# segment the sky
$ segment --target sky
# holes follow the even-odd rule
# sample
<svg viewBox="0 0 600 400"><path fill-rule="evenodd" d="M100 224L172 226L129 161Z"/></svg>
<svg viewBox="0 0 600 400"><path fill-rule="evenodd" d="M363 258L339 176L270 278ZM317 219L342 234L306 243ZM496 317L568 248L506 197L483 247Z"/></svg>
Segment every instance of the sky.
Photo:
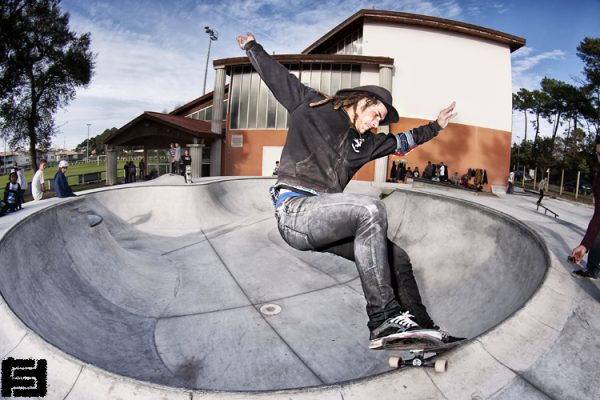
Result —
<svg viewBox="0 0 600 400"><path fill-rule="evenodd" d="M359 10L366 8L414 13L470 23L525 38L528 44L512 54L513 93L522 87L532 90L538 88L542 78L546 76L573 84L583 79L583 65L576 54L577 45L586 37L600 37L600 0L543 1L513 0L399 0L369 1L343 0L292 1L270 0L174 0L170 1L150 0L63 0L60 7L69 13L71 29L80 34L90 31L95 59L95 73L88 87L78 89L76 99L56 114L57 135L52 142L55 147L73 148L86 139L88 134L93 137L112 127L119 128L146 111L168 112L202 95L209 41L203 27L209 26L218 33L218 41L212 41L206 83L206 92L213 90L214 71L211 64L214 59L244 56L234 38L241 33L252 31L267 50L280 54L298 54L324 34ZM513 140L523 136L523 113L515 113L513 119Z"/></svg>

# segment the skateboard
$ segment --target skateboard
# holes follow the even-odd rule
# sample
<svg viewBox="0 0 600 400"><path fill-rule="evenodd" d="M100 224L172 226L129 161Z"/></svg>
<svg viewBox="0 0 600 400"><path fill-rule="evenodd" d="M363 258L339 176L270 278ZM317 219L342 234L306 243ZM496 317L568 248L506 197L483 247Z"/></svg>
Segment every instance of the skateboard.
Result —
<svg viewBox="0 0 600 400"><path fill-rule="evenodd" d="M445 359L436 359L439 355L461 344L465 340L449 343L445 343L437 339L426 336L419 336L400 339L394 339L383 342L383 350L405 351L410 353L412 357L407 359L397 356L393 356L388 359L389 367L395 369L410 367L428 367L433 368L437 372L446 372L449 362Z"/></svg>
<svg viewBox="0 0 600 400"><path fill-rule="evenodd" d="M185 166L186 182L189 183L193 183L192 180L192 173L190 164Z"/></svg>

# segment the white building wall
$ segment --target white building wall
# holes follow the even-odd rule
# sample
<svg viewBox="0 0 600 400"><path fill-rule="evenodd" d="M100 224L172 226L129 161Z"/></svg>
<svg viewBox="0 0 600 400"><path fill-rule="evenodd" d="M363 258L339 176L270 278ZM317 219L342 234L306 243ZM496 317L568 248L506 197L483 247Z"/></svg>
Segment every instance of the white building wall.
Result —
<svg viewBox="0 0 600 400"><path fill-rule="evenodd" d="M456 100L458 115L454 122L463 124L507 131L511 131L512 107L512 86L510 49L506 46L485 40L446 31L410 26L402 26L379 22L365 21L363 29L363 55L386 56L394 59L393 91L394 104L401 116L426 119L434 119L442 108ZM378 84L371 78L368 70L361 78L361 84Z"/></svg>

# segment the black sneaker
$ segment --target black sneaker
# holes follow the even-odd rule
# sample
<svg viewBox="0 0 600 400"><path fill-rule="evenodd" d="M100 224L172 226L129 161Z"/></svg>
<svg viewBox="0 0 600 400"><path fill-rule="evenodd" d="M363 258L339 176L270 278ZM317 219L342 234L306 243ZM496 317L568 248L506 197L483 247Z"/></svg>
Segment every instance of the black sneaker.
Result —
<svg viewBox="0 0 600 400"><path fill-rule="evenodd" d="M572 272L572 275L580 279L596 279L598 278L591 274L585 269L579 269L581 270L576 270Z"/></svg>
<svg viewBox="0 0 600 400"><path fill-rule="evenodd" d="M452 336L447 332L443 330L438 326L434 324L434 329L440 333L442 337L441 341L447 344L466 340L466 338L460 337L456 337Z"/></svg>
<svg viewBox="0 0 600 400"><path fill-rule="evenodd" d="M442 334L436 330L430 329L425 329L421 327L410 318L414 317L408 311L389 318L378 327L371 332L369 347L371 349L382 349L384 340L395 339L401 339L405 337L409 337L415 334L426 335L438 340L442 340Z"/></svg>

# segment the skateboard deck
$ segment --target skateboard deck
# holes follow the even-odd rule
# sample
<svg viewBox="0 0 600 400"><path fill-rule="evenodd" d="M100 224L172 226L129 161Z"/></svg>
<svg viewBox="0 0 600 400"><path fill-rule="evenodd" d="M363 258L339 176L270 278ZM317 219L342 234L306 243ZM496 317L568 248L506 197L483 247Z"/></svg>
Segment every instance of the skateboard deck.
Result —
<svg viewBox="0 0 600 400"><path fill-rule="evenodd" d="M446 372L448 365L447 359L436 359L440 354L463 343L465 340L450 343L446 343L428 336L411 336L413 337L398 339L392 339L383 343L383 350L405 351L411 353L411 358L405 359L399 356L393 356L389 358L388 363L390 367L395 369L409 367L429 367L434 368L436 372Z"/></svg>

